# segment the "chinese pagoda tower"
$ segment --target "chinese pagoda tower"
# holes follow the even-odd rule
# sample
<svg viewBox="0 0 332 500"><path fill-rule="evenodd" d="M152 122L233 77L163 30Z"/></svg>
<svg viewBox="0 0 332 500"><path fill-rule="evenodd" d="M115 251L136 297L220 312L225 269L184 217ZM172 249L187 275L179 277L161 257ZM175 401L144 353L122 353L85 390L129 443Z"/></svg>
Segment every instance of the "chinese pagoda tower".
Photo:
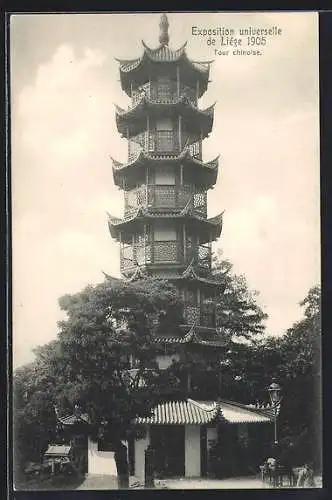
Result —
<svg viewBox="0 0 332 500"><path fill-rule="evenodd" d="M164 343L191 342L219 347L224 341L222 330L217 324L215 298L223 285L211 273L211 244L220 236L222 229L222 213L207 219L207 192L216 183L218 171L218 158L206 163L202 162L202 142L213 131L214 105L202 110L198 106L199 98L207 91L211 61L198 62L188 59L185 49L186 44L176 50L169 48L168 20L166 14L161 14L159 44L156 49L151 49L143 42L143 53L141 57L129 60L118 60L120 67L120 80L122 89L131 99L131 105L125 111L116 105L116 123L118 131L128 142L128 161L123 164L113 159L113 176L115 184L124 191L124 215L122 219L108 215L110 235L120 243L120 265L122 276L129 281L152 275L175 283L184 302L184 324L180 326L184 335L179 338L165 337L159 340Z"/></svg>

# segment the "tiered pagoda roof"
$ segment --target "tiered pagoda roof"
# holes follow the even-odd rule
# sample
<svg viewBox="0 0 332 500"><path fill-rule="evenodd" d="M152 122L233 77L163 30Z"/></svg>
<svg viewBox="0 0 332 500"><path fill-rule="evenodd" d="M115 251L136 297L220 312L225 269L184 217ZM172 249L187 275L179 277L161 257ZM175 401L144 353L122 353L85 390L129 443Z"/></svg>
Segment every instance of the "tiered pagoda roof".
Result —
<svg viewBox="0 0 332 500"><path fill-rule="evenodd" d="M159 101L157 102L145 95L142 95L139 101L126 110L116 105L116 122L117 128L122 137L127 137L127 131L130 137L139 134L145 125L147 116L151 116L159 114L166 108L170 116L174 113L178 114L180 112L183 117L196 129L202 129L203 138L207 136L212 131L215 104L212 105L205 109L199 109L191 104L190 100L185 96L180 96L169 101Z"/></svg>
<svg viewBox="0 0 332 500"><path fill-rule="evenodd" d="M168 344L198 344L202 346L213 347L219 348L227 345L229 338L229 332L227 329L223 330L222 328L218 329L205 328L194 323L190 328L187 333L183 336L176 336L172 335L162 336L157 336L153 339L155 343ZM187 324L182 326L185 328L188 328Z"/></svg>
<svg viewBox="0 0 332 500"><path fill-rule="evenodd" d="M192 210L190 202L180 212L162 212L156 211L143 207L139 207L129 216L123 219L113 216L108 213L108 224L111 236L115 239L119 240L119 231L121 230L134 228L138 222L146 222L150 220L161 219L184 219L194 221L198 226L202 242L217 239L221 234L223 223L223 217L224 211L213 217L207 219L200 216Z"/></svg>
<svg viewBox="0 0 332 500"><path fill-rule="evenodd" d="M192 156L188 147L186 147L178 154L172 155L161 155L157 153L149 153L143 150L143 149L138 152L135 158L126 163L122 163L109 156L113 164L113 178L116 185L122 188L124 184L125 176L131 172L140 168L144 168L148 165L154 165L157 161L161 164L165 163L166 164L179 165L184 164L189 165L192 170L196 170L198 174L201 174L202 185L205 187L211 187L216 183L218 174L219 160L220 155L208 162L204 162Z"/></svg>
<svg viewBox="0 0 332 500"><path fill-rule="evenodd" d="M187 42L182 45L179 49L173 50L168 45L168 40L163 40L158 47L153 49L149 47L142 40L143 51L142 55L137 58L128 60L115 58L120 64L120 80L122 89L131 97L131 84L134 79L138 85L144 83L146 79L146 75L149 71L151 63L180 63L184 73L188 75L192 75L192 78L200 81L199 90L199 97L201 97L207 89L209 78L210 66L213 61L209 61L199 62L189 59L186 53L186 48Z"/></svg>

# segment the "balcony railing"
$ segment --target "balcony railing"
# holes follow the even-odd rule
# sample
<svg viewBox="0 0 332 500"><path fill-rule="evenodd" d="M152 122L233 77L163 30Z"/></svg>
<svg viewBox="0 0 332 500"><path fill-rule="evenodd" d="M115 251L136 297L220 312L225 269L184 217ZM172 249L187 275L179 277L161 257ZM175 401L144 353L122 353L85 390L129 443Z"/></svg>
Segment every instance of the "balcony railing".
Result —
<svg viewBox="0 0 332 500"><path fill-rule="evenodd" d="M211 270L211 245L200 245L194 248L187 246L186 253L184 251L183 242L179 240L172 240L170 241L158 241L143 243L135 243L132 245L122 245L120 252L120 264L121 272L126 272L132 270L138 265L142 266L154 264L177 264L185 266L194 261L195 265L204 270Z"/></svg>
<svg viewBox="0 0 332 500"><path fill-rule="evenodd" d="M152 154L163 155L178 155L184 148L189 147L190 152L193 157L198 160L202 160L202 146L201 141L190 143L191 138L189 140L182 137L182 147L180 147L179 134L177 130L161 130L157 131L156 130L142 132L128 141L128 160L129 162L134 160L140 151L145 151Z"/></svg>
<svg viewBox="0 0 332 500"><path fill-rule="evenodd" d="M206 327L214 328L216 325L216 318L215 309L213 306L207 308L203 305L199 306L185 305L184 310L184 317L186 324L191 325L195 324Z"/></svg>
<svg viewBox="0 0 332 500"><path fill-rule="evenodd" d="M176 82L159 83L153 82L149 82L141 86L138 90L133 92L132 97L132 106L136 105L141 99L144 95L149 98L150 101L158 103L173 103L177 101L179 97L184 96L188 98L192 105L197 106L197 100L196 89L187 86L182 84L179 85L179 90Z"/></svg>
<svg viewBox="0 0 332 500"><path fill-rule="evenodd" d="M172 185L143 185L130 191L125 191L125 218L130 218L138 207L151 208L155 210L182 210L190 201L192 204L192 208L194 212L203 217L207 217L207 196L206 192L195 192L193 185L182 185L178 186Z"/></svg>

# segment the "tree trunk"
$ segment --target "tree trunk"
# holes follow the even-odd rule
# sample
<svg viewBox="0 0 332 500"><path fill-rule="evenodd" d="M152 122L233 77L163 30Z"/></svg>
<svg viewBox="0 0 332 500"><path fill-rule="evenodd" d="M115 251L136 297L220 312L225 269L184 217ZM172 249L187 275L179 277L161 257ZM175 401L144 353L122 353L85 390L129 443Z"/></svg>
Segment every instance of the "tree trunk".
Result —
<svg viewBox="0 0 332 500"><path fill-rule="evenodd" d="M116 463L118 479L118 489L129 489L129 469L127 455L127 448L122 442L118 442L116 446L114 458Z"/></svg>

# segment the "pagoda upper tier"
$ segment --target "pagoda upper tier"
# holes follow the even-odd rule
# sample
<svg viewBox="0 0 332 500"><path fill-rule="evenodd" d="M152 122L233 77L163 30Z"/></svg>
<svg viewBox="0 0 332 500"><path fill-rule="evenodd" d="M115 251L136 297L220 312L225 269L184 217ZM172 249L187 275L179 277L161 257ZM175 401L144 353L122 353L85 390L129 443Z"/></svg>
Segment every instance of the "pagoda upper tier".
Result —
<svg viewBox="0 0 332 500"><path fill-rule="evenodd" d="M190 88L196 87L196 97L199 98L206 92L209 81L210 64L214 61L209 61L199 62L190 60L187 55L185 50L187 42L176 50L172 50L168 45L168 39L160 39L160 45L154 49L149 48L142 40L143 49L143 53L139 58L128 60L116 59L120 64L120 80L122 88L131 98L138 88L148 82L153 80L160 75L160 63L167 63L166 73L178 84L180 82Z"/></svg>
<svg viewBox="0 0 332 500"><path fill-rule="evenodd" d="M121 163L110 156L112 163L114 183L119 187L125 190L129 190L138 185L146 183L146 168L153 168L157 160L159 165L172 165L179 171L180 179L182 177L184 183L199 185L201 189L206 190L213 187L217 181L219 162L219 156L212 160L204 163L195 153L190 146L183 149L181 153L170 155L161 155L157 153L144 151L144 149L138 150L135 156L126 163Z"/></svg>
<svg viewBox="0 0 332 500"><path fill-rule="evenodd" d="M135 102L129 109L125 110L116 105L116 122L119 133L124 137L129 139L143 132L149 128L149 121L153 128L153 120L162 116L166 113L171 120L176 121L180 115L182 119L182 128L178 132L185 136L187 141L190 135L198 138L201 140L207 137L212 130L215 104L205 109L198 109L190 100L186 95L176 95L172 96L171 94L165 96L166 92L159 96L160 92L153 96L145 90L140 94L140 99ZM155 87L160 91L160 85Z"/></svg>

